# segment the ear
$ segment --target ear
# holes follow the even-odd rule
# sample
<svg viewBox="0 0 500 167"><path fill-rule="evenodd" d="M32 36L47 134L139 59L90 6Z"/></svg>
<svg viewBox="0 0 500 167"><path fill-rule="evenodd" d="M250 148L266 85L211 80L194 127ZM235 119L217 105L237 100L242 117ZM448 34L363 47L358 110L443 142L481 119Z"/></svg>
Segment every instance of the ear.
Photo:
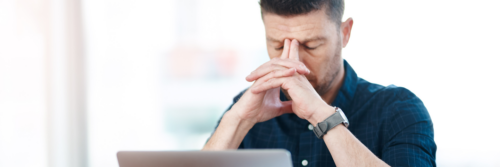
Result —
<svg viewBox="0 0 500 167"><path fill-rule="evenodd" d="M353 20L352 18L348 18L346 21L341 23L340 29L342 40L342 47L344 48L346 47L351 35L351 32L353 24Z"/></svg>

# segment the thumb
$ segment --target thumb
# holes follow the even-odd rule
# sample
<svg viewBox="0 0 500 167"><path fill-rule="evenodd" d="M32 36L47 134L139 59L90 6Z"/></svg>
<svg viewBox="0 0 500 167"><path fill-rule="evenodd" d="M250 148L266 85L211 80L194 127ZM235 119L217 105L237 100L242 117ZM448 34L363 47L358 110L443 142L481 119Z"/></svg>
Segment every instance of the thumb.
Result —
<svg viewBox="0 0 500 167"><path fill-rule="evenodd" d="M289 57L287 58L294 60L300 61L299 56L299 42L295 39L293 39L290 46L290 50Z"/></svg>
<svg viewBox="0 0 500 167"><path fill-rule="evenodd" d="M292 106L292 101L284 101L286 102L281 102L282 106L280 108L280 114L291 113L293 113Z"/></svg>

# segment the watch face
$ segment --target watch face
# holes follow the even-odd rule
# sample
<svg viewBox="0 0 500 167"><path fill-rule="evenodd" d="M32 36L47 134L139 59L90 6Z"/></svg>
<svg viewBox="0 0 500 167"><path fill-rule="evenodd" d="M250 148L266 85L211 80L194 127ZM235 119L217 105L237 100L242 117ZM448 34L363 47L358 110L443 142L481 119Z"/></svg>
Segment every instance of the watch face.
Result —
<svg viewBox="0 0 500 167"><path fill-rule="evenodd" d="M344 122L343 122L346 127L349 125L349 122L347 118L343 112L340 108L337 108L337 110L340 114L341 116L344 120Z"/></svg>

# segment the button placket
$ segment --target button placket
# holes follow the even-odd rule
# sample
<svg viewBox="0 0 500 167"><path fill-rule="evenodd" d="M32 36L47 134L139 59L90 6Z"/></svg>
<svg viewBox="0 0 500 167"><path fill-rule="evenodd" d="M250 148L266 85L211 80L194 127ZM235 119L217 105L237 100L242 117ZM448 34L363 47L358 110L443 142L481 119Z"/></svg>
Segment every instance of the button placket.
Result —
<svg viewBox="0 0 500 167"><path fill-rule="evenodd" d="M302 164L303 166L307 166L308 165L308 161L304 159L303 161L302 159Z"/></svg>

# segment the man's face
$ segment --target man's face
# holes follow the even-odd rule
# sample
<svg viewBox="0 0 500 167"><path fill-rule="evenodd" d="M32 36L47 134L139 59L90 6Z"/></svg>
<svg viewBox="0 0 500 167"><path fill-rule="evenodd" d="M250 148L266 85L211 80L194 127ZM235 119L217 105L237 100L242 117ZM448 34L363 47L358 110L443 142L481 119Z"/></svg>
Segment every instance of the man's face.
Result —
<svg viewBox="0 0 500 167"><path fill-rule="evenodd" d="M343 64L341 56L342 42L336 23L331 20L325 12L325 9L295 16L282 16L271 13L264 13L263 18L266 32L267 44L267 48L270 58L279 58L283 51L284 39L297 39L300 44L299 51L300 61L304 63L310 70L310 74L306 76L319 95L323 95L329 91L335 78L343 68Z"/></svg>

